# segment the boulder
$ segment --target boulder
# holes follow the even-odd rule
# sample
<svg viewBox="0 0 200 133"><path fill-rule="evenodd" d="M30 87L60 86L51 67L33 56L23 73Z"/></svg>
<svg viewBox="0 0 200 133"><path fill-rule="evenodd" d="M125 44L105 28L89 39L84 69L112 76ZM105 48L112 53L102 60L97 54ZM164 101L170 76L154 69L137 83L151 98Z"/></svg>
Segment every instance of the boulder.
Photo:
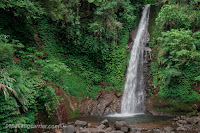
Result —
<svg viewBox="0 0 200 133"><path fill-rule="evenodd" d="M178 120L178 123L183 124L187 124L187 121L185 120Z"/></svg>
<svg viewBox="0 0 200 133"><path fill-rule="evenodd" d="M91 123L88 123L87 127L90 128L94 127L95 126Z"/></svg>
<svg viewBox="0 0 200 133"><path fill-rule="evenodd" d="M104 120L100 123L104 125L107 127L109 127L109 124L107 119Z"/></svg>
<svg viewBox="0 0 200 133"><path fill-rule="evenodd" d="M73 125L69 125L69 126L64 127L62 131L62 133L75 133L76 131L75 132L75 127Z"/></svg>
<svg viewBox="0 0 200 133"><path fill-rule="evenodd" d="M85 129L81 129L80 132L81 133L98 133L98 129L96 128L83 128Z"/></svg>
<svg viewBox="0 0 200 133"><path fill-rule="evenodd" d="M88 125L89 124L85 121L76 120L78 121L75 122L75 126L77 126L84 127Z"/></svg>
<svg viewBox="0 0 200 133"><path fill-rule="evenodd" d="M107 91L103 91L99 92L98 96L97 97L93 103L91 111L88 113L92 116L103 115L105 115L113 113L120 112L121 106L121 97L119 98L115 95L115 91L111 90Z"/></svg>
<svg viewBox="0 0 200 133"><path fill-rule="evenodd" d="M186 116L185 115L181 115L180 119L181 118L182 119L186 119Z"/></svg>
<svg viewBox="0 0 200 133"><path fill-rule="evenodd" d="M79 131L81 132L76 132L79 133L89 133L86 131Z"/></svg>
<svg viewBox="0 0 200 133"><path fill-rule="evenodd" d="M159 133L163 131L160 129L155 129L153 130L155 133Z"/></svg>
<svg viewBox="0 0 200 133"><path fill-rule="evenodd" d="M148 132L152 132L152 130L150 129L148 130L146 131Z"/></svg>
<svg viewBox="0 0 200 133"><path fill-rule="evenodd" d="M171 133L172 130L173 132L173 128L171 127L164 127L164 131L168 132L166 133Z"/></svg>
<svg viewBox="0 0 200 133"><path fill-rule="evenodd" d="M73 122L67 122L67 125L73 125L75 123Z"/></svg>
<svg viewBox="0 0 200 133"><path fill-rule="evenodd" d="M183 125L184 124L180 124L177 120L176 122L177 126L182 127Z"/></svg>
<svg viewBox="0 0 200 133"><path fill-rule="evenodd" d="M188 117L190 118L186 118L187 123L190 124L197 124L199 120L198 121L198 117Z"/></svg>
<svg viewBox="0 0 200 133"><path fill-rule="evenodd" d="M188 125L184 125L184 129L185 128L188 130L193 130L193 126L190 124L186 124Z"/></svg>
<svg viewBox="0 0 200 133"><path fill-rule="evenodd" d="M114 127L116 130L120 130L122 126L123 127L127 127L127 125L125 121L116 121L114 125Z"/></svg>
<svg viewBox="0 0 200 133"><path fill-rule="evenodd" d="M109 127L104 130L107 132L111 132L113 129L110 127Z"/></svg>
<svg viewBox="0 0 200 133"><path fill-rule="evenodd" d="M129 129L128 127L121 127L121 131L125 132L126 133L130 130Z"/></svg>
<svg viewBox="0 0 200 133"><path fill-rule="evenodd" d="M177 117L172 119L175 121L178 121L179 119Z"/></svg>
<svg viewBox="0 0 200 133"><path fill-rule="evenodd" d="M141 133L141 131L137 131L134 133Z"/></svg>
<svg viewBox="0 0 200 133"><path fill-rule="evenodd" d="M187 131L187 129L183 127L179 127L175 130L180 131Z"/></svg>
<svg viewBox="0 0 200 133"><path fill-rule="evenodd" d="M131 131L131 133L134 133L138 130L136 128L132 128Z"/></svg>
<svg viewBox="0 0 200 133"><path fill-rule="evenodd" d="M109 132L112 133L125 133L122 131L111 131L113 132Z"/></svg>
<svg viewBox="0 0 200 133"><path fill-rule="evenodd" d="M132 128L130 133L141 133L142 129L140 128Z"/></svg>
<svg viewBox="0 0 200 133"><path fill-rule="evenodd" d="M99 130L105 129L103 128L107 127L103 124L100 125L96 128Z"/></svg>

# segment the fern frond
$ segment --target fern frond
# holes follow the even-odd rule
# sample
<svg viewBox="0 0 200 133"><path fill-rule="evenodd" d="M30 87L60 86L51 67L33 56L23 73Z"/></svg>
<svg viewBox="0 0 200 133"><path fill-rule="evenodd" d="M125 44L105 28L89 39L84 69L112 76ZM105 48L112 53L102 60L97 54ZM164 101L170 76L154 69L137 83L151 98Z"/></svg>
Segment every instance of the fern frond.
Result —
<svg viewBox="0 0 200 133"><path fill-rule="evenodd" d="M12 91L12 95L13 94L15 98L17 98L17 94L12 88L7 86L3 84L0 84L0 90L2 90L4 94L6 101L9 95L8 90L7 92L7 88L11 93Z"/></svg>

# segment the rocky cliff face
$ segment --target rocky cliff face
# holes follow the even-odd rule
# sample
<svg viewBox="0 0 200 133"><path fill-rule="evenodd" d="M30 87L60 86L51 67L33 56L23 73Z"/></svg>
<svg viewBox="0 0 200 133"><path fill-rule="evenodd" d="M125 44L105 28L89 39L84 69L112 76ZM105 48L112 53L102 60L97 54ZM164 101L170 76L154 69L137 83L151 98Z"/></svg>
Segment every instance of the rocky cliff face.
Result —
<svg viewBox="0 0 200 133"><path fill-rule="evenodd" d="M79 104L80 112L80 116L90 116L105 115L115 113L119 113L121 110L121 100L122 96L121 93L115 93L115 90L108 90L110 91L101 90L98 94L94 99L87 99L81 102L81 104Z"/></svg>
<svg viewBox="0 0 200 133"><path fill-rule="evenodd" d="M137 35L138 27L136 27L136 28L131 30L129 34L129 38L126 48L126 49L129 54L132 48L132 46L134 42L136 35Z"/></svg>

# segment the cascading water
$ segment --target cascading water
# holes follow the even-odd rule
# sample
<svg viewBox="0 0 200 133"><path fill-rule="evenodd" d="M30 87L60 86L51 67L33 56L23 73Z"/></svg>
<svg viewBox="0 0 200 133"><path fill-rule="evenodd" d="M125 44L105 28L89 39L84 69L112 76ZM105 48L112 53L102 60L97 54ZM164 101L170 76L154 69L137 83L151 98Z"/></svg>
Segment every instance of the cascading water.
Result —
<svg viewBox="0 0 200 133"><path fill-rule="evenodd" d="M142 13L142 17L140 21L137 33L131 52L131 57L129 63L126 80L124 92L122 100L121 113L122 114L127 114L144 113L145 109L145 91L144 86L145 88L144 81L144 49L147 43L148 33L148 25L150 8L150 4L149 4L145 6L143 11Z"/></svg>

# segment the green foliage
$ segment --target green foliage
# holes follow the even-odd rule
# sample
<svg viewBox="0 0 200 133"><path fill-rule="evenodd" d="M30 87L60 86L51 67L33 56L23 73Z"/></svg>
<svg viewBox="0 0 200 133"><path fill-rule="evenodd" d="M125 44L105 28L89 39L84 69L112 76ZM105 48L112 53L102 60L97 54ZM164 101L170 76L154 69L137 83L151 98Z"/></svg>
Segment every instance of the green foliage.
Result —
<svg viewBox="0 0 200 133"><path fill-rule="evenodd" d="M0 35L0 54L1 52L0 57L0 68L2 68L8 65L12 62L14 54L14 52L18 49L16 48L20 48L24 46L20 43L19 42L18 40L9 39L9 36L5 35Z"/></svg>
<svg viewBox="0 0 200 133"><path fill-rule="evenodd" d="M1 71L0 79L0 83L7 86L7 92L10 93L9 95L2 91L0 91L1 107L0 111L1 113L0 119L1 123L0 128L0 132L12 132L16 131L21 132L27 132L28 129L8 128L5 127L6 124L34 124L37 114L37 110L36 105L39 105L46 108L43 109L50 115L56 110L58 99L55 95L55 90L44 85L42 79L42 75L36 71L36 73L34 69L36 65L33 65L32 68L28 67L29 71L26 70L23 64L23 60L29 60L31 63L38 59L38 57L43 55L43 53L37 51L35 47L31 47L27 48L28 52L22 51L23 46L18 40L14 40L5 35L1 35L0 41L2 53L1 63L2 63L0 71ZM22 55L22 60L19 65L15 64L13 60L13 56L17 53ZM39 90L43 88L44 92ZM61 67L63 65L58 63ZM39 76L33 76L37 74ZM37 100L41 98L43 100ZM46 97L43 96L45 93ZM20 50L21 52L17 51Z"/></svg>
<svg viewBox="0 0 200 133"><path fill-rule="evenodd" d="M29 47L25 50L27 51L19 51L20 54L22 59L26 59L31 62L32 62L42 57L43 57L44 53L39 51L38 51L36 47Z"/></svg>
<svg viewBox="0 0 200 133"><path fill-rule="evenodd" d="M150 44L154 43L155 39L155 38L159 37L160 33L161 35L161 30L159 29L159 25L156 25L156 19L160 11L161 5L155 6L156 5L151 5L149 20L149 25L148 30L150 35L150 39L151 41L149 45L150 47L154 47Z"/></svg>
<svg viewBox="0 0 200 133"><path fill-rule="evenodd" d="M161 27L169 29L174 28L184 28L182 27L189 28L191 26L190 23L190 18L185 9L185 8L182 7L177 5L164 5L160 11L157 18L156 19L156 24L160 26Z"/></svg>
<svg viewBox="0 0 200 133"><path fill-rule="evenodd" d="M40 95L40 97L38 97L38 101L40 102L40 106L39 109L45 110L47 113L49 118L50 117L51 117L55 115L55 112L59 105L59 98L60 97L56 96L54 88L50 85L48 86L43 87L45 88L39 88L41 89L37 91L40 91L38 92Z"/></svg>
<svg viewBox="0 0 200 133"><path fill-rule="evenodd" d="M63 83L64 85L65 76L68 75L69 75L69 70L71 69L67 68L67 67L64 63L54 60L41 60L36 62L39 63L41 65L41 69L40 69L42 76L43 74L43 79L44 79L49 82L53 81L57 86L62 86Z"/></svg>
<svg viewBox="0 0 200 133"><path fill-rule="evenodd" d="M169 98L161 99L158 97L154 97L152 100L152 102L153 110L157 112L162 112L166 114L175 115L184 115L186 113L194 112L195 110L194 103L192 102L186 103L182 101L177 102L177 100L171 99Z"/></svg>
<svg viewBox="0 0 200 133"><path fill-rule="evenodd" d="M186 30L180 29L182 30L176 30L172 29L171 31L163 32L161 37L158 38L158 43L162 44L163 51L161 49L160 53L160 55L162 51L164 54L169 54L168 57L172 59L171 60L179 63L176 63L176 67L178 67L180 62L180 65L184 64L188 64L188 61L191 60L198 60L198 59L200 56L199 52L196 48L197 46L195 42L199 41L195 39L192 37L192 33L190 30ZM170 64L166 61L165 63L166 63ZM168 53L165 53L166 52Z"/></svg>
<svg viewBox="0 0 200 133"><path fill-rule="evenodd" d="M196 81L200 81L200 76L198 76L196 77L195 78Z"/></svg>
<svg viewBox="0 0 200 133"><path fill-rule="evenodd" d="M42 51L47 54L48 58L52 59L55 58L59 59L63 57L61 57L62 55L60 54L64 52L63 51L62 47L59 46L59 41L57 35L56 37L57 31L55 25L51 24L48 23L49 20L47 19L43 19L39 20L38 28L38 32L41 38L41 42L44 46L43 45L44 50Z"/></svg>
<svg viewBox="0 0 200 133"><path fill-rule="evenodd" d="M106 2L106 0L88 0L89 3L93 3L97 6L98 6Z"/></svg>
<svg viewBox="0 0 200 133"><path fill-rule="evenodd" d="M171 4L173 5L164 5L160 11L157 18L156 19L156 24L160 26L161 28L165 29L180 28L185 28L187 29L192 27L193 28L197 28L200 23L199 18L200 20L200 16L199 13L200 13L199 9L196 9L195 6L188 5L182 4L184 5L177 5Z"/></svg>
<svg viewBox="0 0 200 133"><path fill-rule="evenodd" d="M145 6L147 4L155 4L155 0L145 0L144 2Z"/></svg>
<svg viewBox="0 0 200 133"><path fill-rule="evenodd" d="M0 46L0 53L1 51L0 58L0 63L1 67L6 67L4 66L9 64L7 63L10 63L12 60L13 55L14 51L12 45L6 43L2 43L1 41Z"/></svg>
<svg viewBox="0 0 200 133"><path fill-rule="evenodd" d="M41 6L40 2L33 1L29 0L15 0L17 1L11 0L5 0L7 1L0 2L0 8L5 9L7 9L11 11L16 15L14 16L19 16L21 17L23 15L27 17L29 20L29 18L33 18L35 19L44 14L44 10Z"/></svg>
<svg viewBox="0 0 200 133"><path fill-rule="evenodd" d="M178 30L172 29L171 31L163 32L162 31L162 35L158 38L158 45L159 43L161 49L158 54L157 57L157 62L152 63L152 67L153 73L155 78L153 83L159 83L154 85L161 87L160 88L159 95L162 97L168 98L172 98L178 100L185 101L183 102L198 100L200 99L200 95L191 88L191 85L195 83L195 81L200 74L198 70L199 70L199 62L200 52L196 49L199 49L198 44L198 39L194 37L197 33L193 34L190 30L186 30L182 29Z"/></svg>
<svg viewBox="0 0 200 133"><path fill-rule="evenodd" d="M5 125L8 124L33 124L36 119L36 112L37 112L35 104L36 104L35 98L36 94L34 89L29 89L33 86L26 75L28 74L28 71L23 70L17 66L12 66L12 67L2 70L1 83L3 83L10 87L16 92L17 96L18 97L15 97L10 93L9 99L5 100L2 94L4 93L0 93L1 105L0 113L1 111L0 122L1 120L0 131L3 132L14 132L15 129L19 132L27 132L27 129L17 129L6 128Z"/></svg>
<svg viewBox="0 0 200 133"><path fill-rule="evenodd" d="M164 3L173 4L177 4L184 5L189 4L193 6L197 6L199 1L200 0L160 0L162 1L156 0L160 3Z"/></svg>
<svg viewBox="0 0 200 133"><path fill-rule="evenodd" d="M200 98L199 92L192 87L199 82L199 61L199 50L200 46L199 43L200 39L198 30L199 20L199 10L197 4L193 1L186 1L168 0L164 0L163 3L167 3L169 4L164 4L160 11L159 10L158 16L150 14L150 26L151 46L153 51L152 56L151 71L153 75L153 81L154 89L152 89L152 93L154 93L154 97L159 93L159 97L153 101L153 107L156 111L160 112L164 112L168 114L176 114L189 112L194 111L193 103L198 103ZM154 17L157 17L155 25L153 21ZM187 108L186 105L190 105ZM155 12L155 10L152 11Z"/></svg>
<svg viewBox="0 0 200 133"><path fill-rule="evenodd" d="M75 82L70 79L65 82L68 84L67 90L65 87L66 93L74 94L79 97L84 94L94 97L98 89L97 85L102 83L104 81L107 85L112 86L118 90L122 90L123 86L125 69L126 63L126 51L125 49L128 38L128 30L131 30L136 24L136 17L134 13L136 13L136 8L130 4L130 1L106 1L106 3L102 2L97 6L93 4L89 4L90 8L88 9L88 13L80 13L78 19L72 25L67 32L66 36L68 39L64 41L61 45L64 49L63 53L65 54L66 58L65 62L73 72L70 77L74 79L75 81L79 79L80 84ZM79 11L83 10L81 6ZM123 36L126 34L126 37ZM86 18L84 17L89 16ZM87 18L92 17L89 19Z"/></svg>
<svg viewBox="0 0 200 133"><path fill-rule="evenodd" d="M77 0L70 0L66 1L58 0L42 0L43 3L42 4L45 8L46 14L51 18L52 18L53 21L61 21L66 23L71 22L73 22L76 17L76 12L72 9L76 9L75 7L77 6L78 9L79 4L79 0L75 1Z"/></svg>
<svg viewBox="0 0 200 133"><path fill-rule="evenodd" d="M131 2L124 2L123 5L124 11L119 13L119 14L118 18L121 23L122 23L123 29L123 30L127 32L128 31L132 30L134 26L135 28L137 24L137 22L136 24L137 20L137 15L136 17L137 12L137 8L134 6L129 3Z"/></svg>
<svg viewBox="0 0 200 133"><path fill-rule="evenodd" d="M127 61L126 62L127 57L126 52L126 40L128 40L128 34L122 36L120 42L121 44L118 46L113 45L113 49L110 54L110 61L106 63L106 72L107 70L106 80L114 86L114 88L123 90L122 89L124 85L124 76L126 71L126 67Z"/></svg>
<svg viewBox="0 0 200 133"><path fill-rule="evenodd" d="M110 1L100 0L77 1L71 0L64 1L60 0L9 0L0 2L0 14L1 18L0 27L0 53L0 67L2 74L0 78L0 83L4 84L12 88L18 96L14 97L12 93L8 91L10 94L6 101L2 90L0 93L1 101L1 111L0 120L4 120L0 127L0 132L12 132L16 130L19 132L27 132L27 129L4 129L5 124L33 124L36 118L37 110L43 110L50 117L54 115L59 103L60 98L55 95L54 85L65 90L67 95L73 95L82 98L87 96L94 98L101 88L101 83L117 90L122 90L123 88L127 57L126 52L126 44L128 40L128 32L137 25L139 16L138 12L141 4L137 4L133 5L129 0L114 0ZM18 60L13 61L13 57Z"/></svg>
<svg viewBox="0 0 200 133"><path fill-rule="evenodd" d="M6 101L3 97L3 93L0 93L0 98L1 96L0 101L1 101L0 103L1 107L0 112L1 113L0 118L1 121L0 126L0 132L14 132L14 129L10 129L5 127L5 125L10 123L15 124L17 124L19 121L20 120L18 116L20 115L20 111L18 110L18 106L16 101L14 97L10 97L9 100Z"/></svg>

